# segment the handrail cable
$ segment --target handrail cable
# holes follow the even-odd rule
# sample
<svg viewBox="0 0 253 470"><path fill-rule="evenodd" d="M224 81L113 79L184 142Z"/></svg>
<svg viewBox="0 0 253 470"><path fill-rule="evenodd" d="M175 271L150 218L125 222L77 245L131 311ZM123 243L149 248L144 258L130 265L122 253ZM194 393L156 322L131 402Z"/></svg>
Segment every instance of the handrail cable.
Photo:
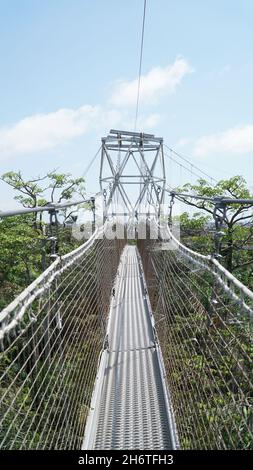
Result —
<svg viewBox="0 0 253 470"><path fill-rule="evenodd" d="M197 170L204 176L208 178L211 182L213 181L217 183L218 181L218 180L208 174L201 169L197 166L191 162L191 161L181 154L174 150L170 147L168 145L164 144L164 148L165 147L172 153L176 156L190 165L191 169L191 170L188 169L183 166L183 168L187 169L188 170L192 173L192 168L196 169ZM171 158L168 154L167 156L170 158ZM180 165L180 163L176 162L177 163ZM199 175L194 175L197 176ZM175 161L174 159L173 161Z"/></svg>

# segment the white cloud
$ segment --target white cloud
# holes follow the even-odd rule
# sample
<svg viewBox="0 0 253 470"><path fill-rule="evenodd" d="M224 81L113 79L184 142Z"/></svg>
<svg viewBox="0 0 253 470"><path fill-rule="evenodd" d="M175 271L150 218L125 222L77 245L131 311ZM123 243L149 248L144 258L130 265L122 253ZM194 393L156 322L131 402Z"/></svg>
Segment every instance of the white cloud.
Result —
<svg viewBox="0 0 253 470"><path fill-rule="evenodd" d="M187 138L183 138L179 140L176 145L177 149L179 147L183 147L188 145L191 144L192 140L193 139Z"/></svg>
<svg viewBox="0 0 253 470"><path fill-rule="evenodd" d="M157 127L161 120L161 115L158 113L153 113L149 114L141 114L138 118L136 131L139 132L153 131ZM126 111L123 111L121 117L121 121L120 123L121 129L132 130L133 130L134 122L134 114Z"/></svg>
<svg viewBox="0 0 253 470"><path fill-rule="evenodd" d="M166 93L170 94L174 92L176 88L180 83L185 75L192 72L192 69L186 60L182 58L177 58L174 63L163 68L159 67L152 68L147 74L141 76L141 90L140 95L142 104L149 104L157 101L157 100L161 95ZM117 84L110 99L110 103L114 106L124 107L135 106L138 86L138 78L131 81L123 81Z"/></svg>
<svg viewBox="0 0 253 470"><path fill-rule="evenodd" d="M63 145L73 139L94 131L98 134L103 133L113 127L132 128L134 119L133 111L129 106L135 105L137 85L137 80L127 82L122 82L117 85L111 98L111 107L85 105L75 109L64 108L48 113L35 114L24 118L10 126L0 127L0 157L12 155L28 154L51 149ZM191 68L184 59L178 58L174 63L164 68L158 67L154 68L146 75L142 77L141 90L141 102L149 103L155 100L163 93L173 93L185 75L191 72ZM138 129L142 131L156 127L160 119L159 113L145 113L138 118ZM123 106L126 108L119 110L116 106Z"/></svg>
<svg viewBox="0 0 253 470"><path fill-rule="evenodd" d="M200 157L207 156L214 154L229 154L234 155L245 154L253 151L253 125L243 125L245 126L240 126L229 129L223 132L213 134L201 137L195 143L193 151L195 155Z"/></svg>
<svg viewBox="0 0 253 470"><path fill-rule="evenodd" d="M21 154L45 150L61 145L77 137L99 128L110 125L117 125L121 120L121 113L116 110L104 110L98 106L91 106L87 105L74 109L61 109L57 111L46 114L38 114L27 117L21 120L12 126L0 128L0 155Z"/></svg>
<svg viewBox="0 0 253 470"><path fill-rule="evenodd" d="M27 154L34 153L51 149L61 146L78 137L94 131L99 135L104 133L115 127L130 129L133 127L134 116L127 111L120 111L116 109L108 109L98 106L91 106L87 105L74 109L62 109L46 114L37 114L29 116L10 126L0 128L0 157L5 156ZM152 129L158 124L160 117L157 113L140 115L138 122L138 128L142 131L148 129Z"/></svg>
<svg viewBox="0 0 253 470"><path fill-rule="evenodd" d="M140 116L140 118L138 122L138 128L143 131L145 131L145 129L152 129L156 127L159 124L161 117L158 113L154 113L146 116Z"/></svg>

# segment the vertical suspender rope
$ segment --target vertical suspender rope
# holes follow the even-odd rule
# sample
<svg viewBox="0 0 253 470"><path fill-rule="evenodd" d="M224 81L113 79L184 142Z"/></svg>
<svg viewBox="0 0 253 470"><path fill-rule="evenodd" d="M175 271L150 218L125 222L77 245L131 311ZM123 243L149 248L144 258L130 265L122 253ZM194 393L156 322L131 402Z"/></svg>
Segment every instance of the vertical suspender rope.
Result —
<svg viewBox="0 0 253 470"><path fill-rule="evenodd" d="M138 115L139 108L140 88L141 77L142 65L143 50L144 36L145 25L146 7L146 0L144 0L143 17L142 26L141 45L140 56L139 67L138 86L137 94L136 107L135 119L134 128L134 132L136 131Z"/></svg>

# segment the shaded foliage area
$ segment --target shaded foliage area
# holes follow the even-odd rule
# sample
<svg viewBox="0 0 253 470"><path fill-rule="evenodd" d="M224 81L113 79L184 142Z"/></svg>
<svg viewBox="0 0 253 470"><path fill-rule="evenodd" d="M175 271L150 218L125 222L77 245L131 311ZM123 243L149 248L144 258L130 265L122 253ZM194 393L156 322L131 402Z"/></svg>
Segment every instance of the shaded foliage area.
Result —
<svg viewBox="0 0 253 470"><path fill-rule="evenodd" d="M253 289L253 225L252 204L227 204L226 214L223 221L221 241L221 257L219 260L225 267L247 286ZM211 202L195 200L193 198L180 196L179 199L190 207L199 210L190 216L187 212L183 213L180 218L182 239L184 243L196 251L206 254L213 254L215 250L214 247L214 227L213 212L214 206ZM244 179L238 175L228 180L223 180L212 186L206 180L199 180L195 185L189 184L177 189L179 192L193 194L206 197L216 197L221 196L230 197L234 199L248 199L252 197ZM217 213L221 216L221 210Z"/></svg>
<svg viewBox="0 0 253 470"><path fill-rule="evenodd" d="M248 315L244 313L241 307L230 299L211 273L187 261L175 251L152 250L156 245L140 241L139 246L142 254L157 331L163 354L169 387L178 430L181 448L186 449L253 449L253 325ZM146 255L148 248L150 256Z"/></svg>
<svg viewBox="0 0 253 470"><path fill-rule="evenodd" d="M0 310L9 303L44 270L53 261L50 257L52 243L49 238L54 235L57 239L57 248L60 256L77 247L80 243L71 236L71 227L67 225L71 218L73 210L68 209L60 211L57 215L56 222L59 218L59 224L50 227L48 214L42 213L37 213L0 219L0 242L1 246L0 259ZM2 175L1 180L13 189L15 194L14 198L25 208L32 208L56 202L60 203L69 200L76 195L85 197L84 178L74 178L69 174L62 174L52 171L43 176L28 180L24 178L20 171L16 172L11 171Z"/></svg>
<svg viewBox="0 0 253 470"><path fill-rule="evenodd" d="M98 241L95 246L46 286L39 280L43 292L29 304L30 294L14 308L9 321L25 308L22 318L11 331L0 337L0 447L4 449L69 448L80 448L83 438L85 425L98 364L99 355L103 344L105 319L108 308L111 286L120 250L112 244L103 251L102 241ZM34 214L0 219L0 310L8 304L40 275L52 262L52 237L57 238L57 253L61 256L80 246L84 240L77 241L72 235L71 219L73 212L68 209L57 214L57 219L50 226L48 215ZM76 194L83 195L83 178L74 179L67 175L63 175L52 172L43 177L28 181L23 178L20 172L10 172L1 178L17 192L16 199L25 207L33 207L51 202L60 202L67 201ZM114 262L106 264L103 258L111 253ZM65 264L60 256L59 260L61 269ZM0 333L5 324L6 320L0 323ZM102 265L98 273L99 260Z"/></svg>
<svg viewBox="0 0 253 470"><path fill-rule="evenodd" d="M33 228L31 217L27 216L21 217L13 217L0 221L0 243L1 247L0 254L0 309L13 300L15 296L34 280L42 271L41 248L42 234L37 231Z"/></svg>
<svg viewBox="0 0 253 470"><path fill-rule="evenodd" d="M43 223L42 230L34 228L33 217L27 215L7 218L0 221L0 242L1 246L0 255L0 310L13 300L21 291L36 279L51 262L51 243L49 239L49 227L47 222ZM71 231L71 227L64 227L60 224L57 230L57 246L59 255L64 255L80 245L83 241L78 241L72 237ZM55 226L53 230L55 233Z"/></svg>
<svg viewBox="0 0 253 470"><path fill-rule="evenodd" d="M78 255L62 260L52 272L53 278L50 282L41 282L42 292L26 307L22 319L11 333L5 335L0 359L0 448L8 449L80 449L84 436L84 430L97 371L97 367L105 336L106 317L108 310L112 285L116 273L123 242L101 240L97 239L89 249L82 247ZM22 309L23 301L17 306L16 313Z"/></svg>

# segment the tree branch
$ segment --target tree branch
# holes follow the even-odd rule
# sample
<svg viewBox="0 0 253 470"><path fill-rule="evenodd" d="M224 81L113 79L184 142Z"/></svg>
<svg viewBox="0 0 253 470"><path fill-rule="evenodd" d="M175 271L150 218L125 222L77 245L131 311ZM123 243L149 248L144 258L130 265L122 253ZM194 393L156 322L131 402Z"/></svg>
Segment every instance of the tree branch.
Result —
<svg viewBox="0 0 253 470"><path fill-rule="evenodd" d="M238 264L233 267L233 270L235 270L242 267L252 264L253 264L253 260L249 260L251 261L247 261L241 264Z"/></svg>

